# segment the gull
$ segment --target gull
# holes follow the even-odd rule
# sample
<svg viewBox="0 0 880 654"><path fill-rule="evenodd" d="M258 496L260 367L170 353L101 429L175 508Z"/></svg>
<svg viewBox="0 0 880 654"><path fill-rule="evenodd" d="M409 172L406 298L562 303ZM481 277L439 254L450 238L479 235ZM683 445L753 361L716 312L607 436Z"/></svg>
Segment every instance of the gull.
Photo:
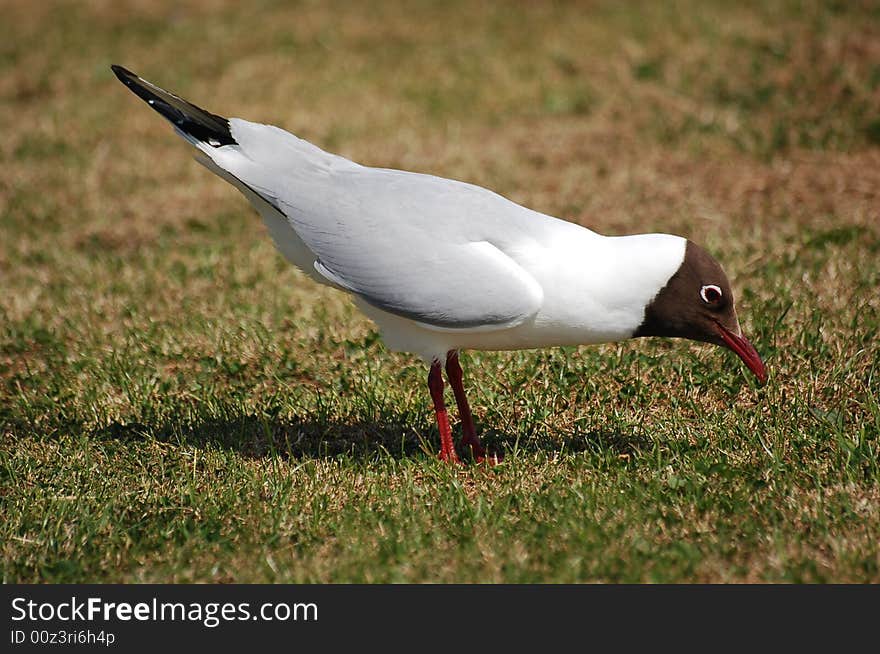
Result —
<svg viewBox="0 0 880 654"><path fill-rule="evenodd" d="M196 160L238 189L258 212L282 255L315 281L352 294L357 307L377 325L388 348L417 354L429 365L428 384L441 440L440 459L459 463L444 399L443 366L452 389L462 424L460 448L478 462L499 460L486 452L477 433L464 388L459 356L461 350L507 350L604 343L646 336L677 337L724 346L735 352L763 384L768 373L755 347L742 334L729 281L716 259L686 237L664 234L608 236L522 206L484 188L460 181L400 170L364 166L324 150L278 127L214 115L114 64L111 69L128 88L174 125L175 131L197 149Z"/></svg>

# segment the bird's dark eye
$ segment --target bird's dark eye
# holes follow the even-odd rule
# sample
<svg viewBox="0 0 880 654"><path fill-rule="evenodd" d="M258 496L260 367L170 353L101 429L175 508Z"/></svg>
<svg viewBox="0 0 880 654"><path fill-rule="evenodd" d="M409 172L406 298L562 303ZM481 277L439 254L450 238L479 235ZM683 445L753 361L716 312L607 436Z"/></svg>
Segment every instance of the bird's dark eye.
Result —
<svg viewBox="0 0 880 654"><path fill-rule="evenodd" d="M701 287L700 294L703 301L708 304L715 305L721 301L723 296L722 292L719 286L715 285L705 285Z"/></svg>

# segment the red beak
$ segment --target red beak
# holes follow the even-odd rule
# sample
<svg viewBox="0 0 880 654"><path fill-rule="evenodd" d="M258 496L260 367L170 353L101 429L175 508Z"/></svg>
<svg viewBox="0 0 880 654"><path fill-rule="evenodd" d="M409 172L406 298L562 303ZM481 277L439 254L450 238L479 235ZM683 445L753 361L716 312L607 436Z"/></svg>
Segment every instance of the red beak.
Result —
<svg viewBox="0 0 880 654"><path fill-rule="evenodd" d="M764 364L760 356L754 346L745 338L734 334L719 323L716 323L718 328L719 334L728 348L735 352L755 375L762 384L767 381L767 372Z"/></svg>

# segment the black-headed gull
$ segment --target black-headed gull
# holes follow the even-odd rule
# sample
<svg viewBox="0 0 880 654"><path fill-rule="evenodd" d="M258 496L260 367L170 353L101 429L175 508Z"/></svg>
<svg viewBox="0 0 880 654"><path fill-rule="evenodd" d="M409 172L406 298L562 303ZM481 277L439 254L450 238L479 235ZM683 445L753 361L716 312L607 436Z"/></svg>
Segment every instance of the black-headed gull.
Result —
<svg viewBox="0 0 880 654"><path fill-rule="evenodd" d="M351 293L358 307L377 324L388 347L421 355L430 366L428 381L441 439L441 459L458 461L443 397L442 365L453 390L463 425L462 445L479 461L487 457L472 422L457 353L463 349L501 350L609 342L641 336L681 337L725 346L734 351L763 383L768 375L758 352L741 333L730 285L720 265L702 248L683 237L661 234L607 237L580 226L525 208L483 187L429 175L363 166L325 151L277 127L211 114L116 65L111 69L126 86L174 125L176 132L199 150L197 161L238 188L261 215L280 252L314 280Z"/></svg>

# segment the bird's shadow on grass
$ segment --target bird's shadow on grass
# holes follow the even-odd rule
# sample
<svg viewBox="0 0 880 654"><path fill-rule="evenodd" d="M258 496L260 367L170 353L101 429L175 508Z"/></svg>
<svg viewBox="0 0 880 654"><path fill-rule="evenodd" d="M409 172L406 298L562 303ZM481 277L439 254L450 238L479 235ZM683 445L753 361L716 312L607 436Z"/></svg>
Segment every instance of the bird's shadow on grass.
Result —
<svg viewBox="0 0 880 654"><path fill-rule="evenodd" d="M416 431L402 422L384 421L360 421L342 422L301 418L270 418L253 414L226 419L206 419L193 422L146 425L138 422L124 423L113 423L97 431L95 436L102 439L139 440L153 439L185 446L230 450L248 458L257 459L273 456L288 458L333 458L344 456L355 458L370 458L379 455L389 455L400 458L418 455L430 444L431 434L427 433L420 437Z"/></svg>
<svg viewBox="0 0 880 654"><path fill-rule="evenodd" d="M232 450L245 457L256 459L272 456L295 459L348 457L358 459L369 459L385 455L399 460L421 456L439 451L439 437L436 430L415 427L405 420L354 421L348 422L296 418L271 418L249 415L226 419L208 419L185 424L171 423L153 426L137 422L111 424L93 433L96 438L122 441L152 439L187 446ZM580 431L572 433L533 433L526 436L487 428L482 430L477 427L489 451L504 453L598 453L631 456L652 447L651 441L641 434L607 430Z"/></svg>

